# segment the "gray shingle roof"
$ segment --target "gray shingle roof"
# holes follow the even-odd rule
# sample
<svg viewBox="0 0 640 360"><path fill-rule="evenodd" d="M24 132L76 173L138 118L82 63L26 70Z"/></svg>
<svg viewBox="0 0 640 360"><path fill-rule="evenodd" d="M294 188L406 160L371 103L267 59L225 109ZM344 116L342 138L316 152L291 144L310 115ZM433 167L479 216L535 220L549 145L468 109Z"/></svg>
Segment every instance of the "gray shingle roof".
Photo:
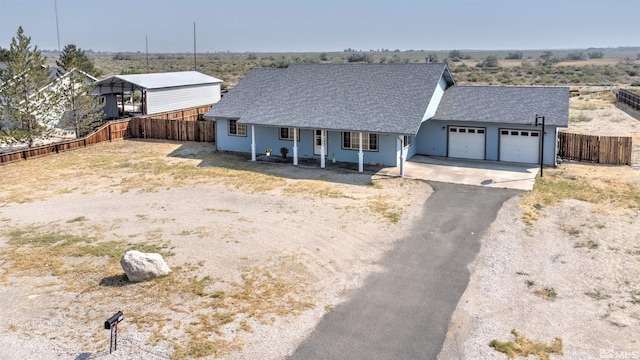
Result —
<svg viewBox="0 0 640 360"><path fill-rule="evenodd" d="M252 70L215 106L204 116L209 118L222 117L238 118L240 123L273 126L406 134L416 134L440 78L444 73L449 82L453 82L445 64L384 64L374 65L352 64L315 65L293 65L281 70Z"/></svg>
<svg viewBox="0 0 640 360"><path fill-rule="evenodd" d="M536 87L514 86L453 86L446 90L439 106L433 119L440 120L519 124L534 124L536 114L545 116L545 124L563 127L568 127L569 87Z"/></svg>

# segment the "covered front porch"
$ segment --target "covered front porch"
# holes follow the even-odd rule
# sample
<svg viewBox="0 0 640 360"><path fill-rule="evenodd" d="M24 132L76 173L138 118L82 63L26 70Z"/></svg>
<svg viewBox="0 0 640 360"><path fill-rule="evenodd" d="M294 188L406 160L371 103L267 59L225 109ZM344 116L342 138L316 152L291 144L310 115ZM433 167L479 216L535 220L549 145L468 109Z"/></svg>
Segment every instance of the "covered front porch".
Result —
<svg viewBox="0 0 640 360"><path fill-rule="evenodd" d="M253 125L247 125L247 134L250 138L251 160L256 161L260 159L277 162L276 157L280 158L280 148L286 148L286 156L294 166L299 165L302 159L308 162L313 160L321 169L337 163L357 165L358 172L364 172L365 166L399 166L402 172L404 160L408 157L404 142L405 137L391 134L375 134L358 131L339 131L328 129L306 129ZM271 159L265 159L269 156L261 157L269 148L272 152Z"/></svg>

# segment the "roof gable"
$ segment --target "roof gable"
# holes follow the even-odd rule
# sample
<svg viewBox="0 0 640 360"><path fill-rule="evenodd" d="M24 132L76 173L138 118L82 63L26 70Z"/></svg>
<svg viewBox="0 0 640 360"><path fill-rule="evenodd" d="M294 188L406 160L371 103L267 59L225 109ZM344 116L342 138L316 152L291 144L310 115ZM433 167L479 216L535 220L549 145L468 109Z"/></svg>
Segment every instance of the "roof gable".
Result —
<svg viewBox="0 0 640 360"><path fill-rule="evenodd" d="M291 65L287 68L258 76L252 71L214 107L207 113L207 117L229 117L238 118L240 123L274 126L407 134L415 134L440 79L445 74L451 79L445 64L387 64L367 65L363 64Z"/></svg>
<svg viewBox="0 0 640 360"><path fill-rule="evenodd" d="M569 93L569 87L502 86L453 86L446 90L433 119L438 120L479 122L492 123L504 123L524 125L534 124L536 115L545 116L545 122L549 125L564 127L568 127Z"/></svg>

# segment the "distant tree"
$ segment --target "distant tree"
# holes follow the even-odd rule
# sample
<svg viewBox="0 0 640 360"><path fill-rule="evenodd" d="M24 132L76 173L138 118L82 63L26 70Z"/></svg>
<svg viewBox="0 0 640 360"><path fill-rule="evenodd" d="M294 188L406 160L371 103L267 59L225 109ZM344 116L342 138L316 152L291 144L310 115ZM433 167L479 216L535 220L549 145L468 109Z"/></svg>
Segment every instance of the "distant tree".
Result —
<svg viewBox="0 0 640 360"><path fill-rule="evenodd" d="M601 51L596 51L592 52L589 52L588 55L589 59L601 59L604 57L604 53Z"/></svg>
<svg viewBox="0 0 640 360"><path fill-rule="evenodd" d="M508 53L505 59L510 60L519 60L523 58L523 56L522 52L515 52L511 53Z"/></svg>
<svg viewBox="0 0 640 360"><path fill-rule="evenodd" d="M583 52L575 52L567 54L567 55L566 59L570 61L576 61L585 60L585 56Z"/></svg>
<svg viewBox="0 0 640 360"><path fill-rule="evenodd" d="M347 59L347 61L351 63L354 62L362 62L371 63L372 61L371 57L367 54L363 53L355 53L350 55Z"/></svg>
<svg viewBox="0 0 640 360"><path fill-rule="evenodd" d="M5 62L8 67L0 72L0 82L4 83L0 89L0 96L10 127L4 130L3 141L11 143L19 142L26 143L30 148L36 140L49 137L55 121L51 114L59 111L60 103L59 96L54 92L39 91L48 84L49 70L45 65L45 60L37 46L32 49L30 44L31 38L24 35L23 28L19 27L16 36L12 38L9 50L9 61Z"/></svg>
<svg viewBox="0 0 640 360"><path fill-rule="evenodd" d="M99 98L90 95L91 86L91 82L87 81L84 73L76 69L66 74L65 73L64 86L61 93L64 108L66 110L63 116L62 128L73 128L77 138L85 135L96 127L101 123L103 113L102 110L103 107Z"/></svg>
<svg viewBox="0 0 640 360"><path fill-rule="evenodd" d="M437 63L439 62L439 58L437 54L433 53L431 53L425 58L425 62L428 63Z"/></svg>
<svg viewBox="0 0 640 360"><path fill-rule="evenodd" d="M450 59L455 62L459 61L464 58L464 55L462 51L458 50L453 50L451 51L450 51L448 56L449 58Z"/></svg>
<svg viewBox="0 0 640 360"><path fill-rule="evenodd" d="M328 53L321 53L319 57L320 60L323 61L329 61L330 59L330 57L326 54Z"/></svg>
<svg viewBox="0 0 640 360"><path fill-rule="evenodd" d="M553 52L549 51L545 51L541 54L539 58L540 60L540 65L544 66L548 66L553 65L559 62L560 61L556 56L555 58Z"/></svg>
<svg viewBox="0 0 640 360"><path fill-rule="evenodd" d="M481 62L476 65L477 67L488 68L496 68L500 66L499 63L498 58L495 56L491 55L489 56L488 56Z"/></svg>
<svg viewBox="0 0 640 360"><path fill-rule="evenodd" d="M67 71L69 71L74 68L85 72L93 76L98 77L102 75L102 71L96 67L89 57L85 53L82 49L78 48L73 44L69 44L64 47L59 58L56 62L57 66L61 67Z"/></svg>

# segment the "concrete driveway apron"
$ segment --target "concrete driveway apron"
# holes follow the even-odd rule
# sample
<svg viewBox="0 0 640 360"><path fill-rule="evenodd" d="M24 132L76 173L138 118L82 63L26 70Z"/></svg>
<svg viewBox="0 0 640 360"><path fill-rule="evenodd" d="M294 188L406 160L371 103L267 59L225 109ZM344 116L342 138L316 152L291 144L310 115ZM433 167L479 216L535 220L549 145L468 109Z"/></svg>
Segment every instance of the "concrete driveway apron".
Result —
<svg viewBox="0 0 640 360"><path fill-rule="evenodd" d="M362 287L354 291L349 299L324 316L316 328L298 348L290 358L299 359L435 359L442 347L452 314L469 281L468 265L475 257L479 250L481 237L495 218L504 201L521 192L513 189L504 189L434 182L430 182L435 191L424 204L422 217L412 225L411 234L397 243L380 261L384 271L370 275Z"/></svg>

